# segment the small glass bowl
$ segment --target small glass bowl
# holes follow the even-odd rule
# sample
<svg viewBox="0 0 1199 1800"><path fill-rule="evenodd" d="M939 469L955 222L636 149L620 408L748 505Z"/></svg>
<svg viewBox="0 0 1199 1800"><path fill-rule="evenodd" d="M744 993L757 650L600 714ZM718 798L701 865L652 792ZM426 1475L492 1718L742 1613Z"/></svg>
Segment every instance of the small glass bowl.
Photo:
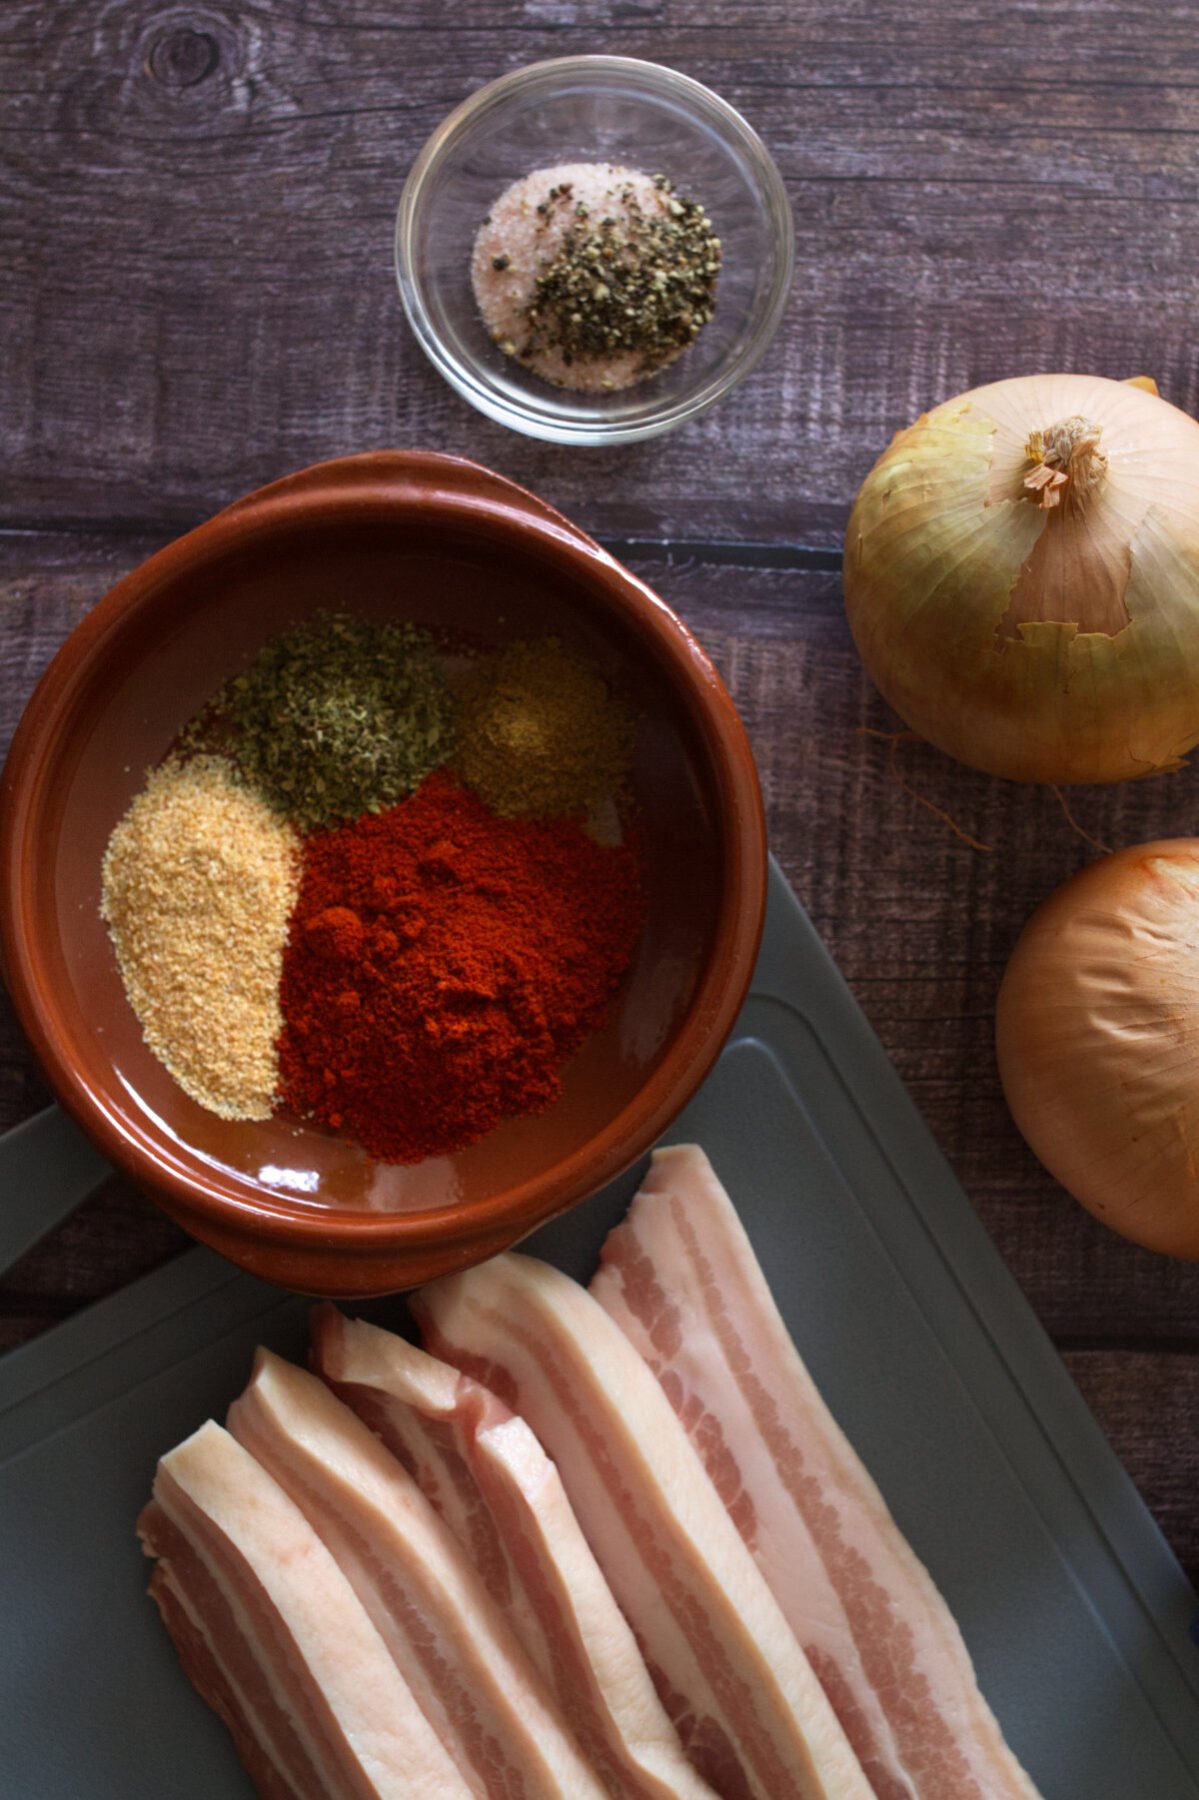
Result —
<svg viewBox="0 0 1199 1800"><path fill-rule="evenodd" d="M397 218L395 254L401 298L416 337L441 374L478 410L522 433L551 441L588 445L628 442L666 431L701 413L744 377L760 359L780 323L793 274L794 228L781 174L758 137L734 109L699 83L667 68L637 59L598 55L567 57L526 66L483 87L454 111L424 145L406 181ZM723 245L714 316L677 361L632 388L587 393L551 386L492 343L477 309L469 275L474 239L492 204L515 180L541 167L587 161L612 163L671 178L681 195L703 204Z"/></svg>

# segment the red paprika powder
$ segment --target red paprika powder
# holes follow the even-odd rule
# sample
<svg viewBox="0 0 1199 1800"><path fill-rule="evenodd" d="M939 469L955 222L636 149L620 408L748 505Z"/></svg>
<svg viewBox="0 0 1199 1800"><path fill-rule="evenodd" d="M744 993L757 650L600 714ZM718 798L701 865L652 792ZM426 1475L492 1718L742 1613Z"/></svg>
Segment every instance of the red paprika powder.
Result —
<svg viewBox="0 0 1199 1800"><path fill-rule="evenodd" d="M644 914L639 860L631 845L600 846L572 820L499 819L446 772L437 772L411 797L385 811L309 836L282 970L281 1100L293 1109L359 1141L378 1160L405 1163L451 1152L483 1136L504 1118L544 1110L559 1096L561 1068L603 1016L632 956Z"/></svg>

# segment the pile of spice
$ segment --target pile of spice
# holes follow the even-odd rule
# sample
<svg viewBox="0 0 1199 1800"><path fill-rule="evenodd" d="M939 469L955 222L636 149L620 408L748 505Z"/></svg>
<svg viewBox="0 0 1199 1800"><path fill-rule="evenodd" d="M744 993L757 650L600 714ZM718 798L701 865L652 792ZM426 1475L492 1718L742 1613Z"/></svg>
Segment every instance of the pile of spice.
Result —
<svg viewBox="0 0 1199 1800"><path fill-rule="evenodd" d="M632 957L643 915L639 850L620 839L618 807L633 745L632 718L594 666L552 638L516 642L470 659L453 692L431 636L415 627L327 613L276 637L200 713L114 830L104 858L102 904L127 994L149 1047L189 1095L224 1118L266 1118L280 1105L360 1143L375 1158L402 1163L454 1152L508 1118L544 1109L559 1096L562 1067L603 1017Z"/></svg>
<svg viewBox="0 0 1199 1800"><path fill-rule="evenodd" d="M285 1024L280 1043L281 1092L286 1105L361 1143L379 1160L405 1163L454 1151L486 1134L504 1118L545 1110L561 1093L561 1067L602 1019L632 955L644 914L638 857L630 845L600 846L571 820L500 819L446 772L438 772L410 800L332 832L314 833L305 844L301 886L284 959L281 993Z"/></svg>
<svg viewBox="0 0 1199 1800"><path fill-rule="evenodd" d="M278 1083L277 1040L283 1023L279 997L284 945L299 880L299 841L291 826L238 780L228 761L200 756L188 762L169 761L152 773L110 838L102 869L102 914L109 927L124 985L149 1047L191 1097L223 1118L267 1118L273 1110Z"/></svg>
<svg viewBox="0 0 1199 1800"><path fill-rule="evenodd" d="M703 206L677 194L668 178L597 162L538 169L514 183L495 201L476 238L471 269L473 291L486 328L501 350L553 385L588 391L621 389L651 377L678 357L712 318L722 247Z"/></svg>
<svg viewBox="0 0 1199 1800"><path fill-rule="evenodd" d="M629 711L611 692L597 669L553 638L512 642L496 655L476 661L459 691L457 768L466 784L502 817L581 815L624 785L634 738Z"/></svg>
<svg viewBox="0 0 1199 1800"><path fill-rule="evenodd" d="M195 736L216 725L221 746L271 805L303 828L325 825L386 807L414 790L427 774L446 760L452 749L452 713L445 678L430 634L409 623L384 623L342 613L326 614L269 640L247 669L220 690Z"/></svg>

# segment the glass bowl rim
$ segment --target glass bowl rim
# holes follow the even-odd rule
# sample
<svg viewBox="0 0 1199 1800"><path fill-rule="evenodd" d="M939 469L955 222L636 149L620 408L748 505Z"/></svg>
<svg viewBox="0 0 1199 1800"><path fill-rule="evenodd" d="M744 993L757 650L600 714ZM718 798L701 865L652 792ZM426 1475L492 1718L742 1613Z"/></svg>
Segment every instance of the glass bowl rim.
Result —
<svg viewBox="0 0 1199 1800"><path fill-rule="evenodd" d="M795 230L789 198L779 169L759 135L730 103L691 76L645 59L603 54L584 54L542 60L505 73L471 93L443 119L422 146L407 175L397 210L394 240L394 265L402 303L410 325L424 353L455 390L483 414L526 435L546 441L593 447L632 442L670 430L700 415L753 370L773 340L788 302L794 270ZM469 126L519 92L569 76L629 78L642 88L672 90L687 99L693 112L711 115L747 152L776 245L776 270L763 316L739 352L727 358L708 380L632 420L607 420L593 412L576 416L542 413L531 399L527 404L502 396L477 373L478 359L465 360L449 350L431 320L411 250L428 180Z"/></svg>

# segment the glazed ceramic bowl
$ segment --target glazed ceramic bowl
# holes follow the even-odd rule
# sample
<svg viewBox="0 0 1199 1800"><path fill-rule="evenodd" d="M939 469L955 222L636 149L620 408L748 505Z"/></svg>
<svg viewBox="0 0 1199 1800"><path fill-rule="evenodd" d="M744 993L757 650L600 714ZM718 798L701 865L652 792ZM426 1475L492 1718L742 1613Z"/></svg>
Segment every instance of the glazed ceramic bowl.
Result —
<svg viewBox="0 0 1199 1800"><path fill-rule="evenodd" d="M424 350L446 379L481 412L527 435L582 445L625 443L674 428L704 411L745 377L763 356L781 320L793 277L794 231L789 201L778 169L756 133L728 103L693 79L657 64L616 56L575 56L534 64L507 74L472 95L446 119L421 150L404 187L397 218L395 255L401 295L410 323ZM574 161L603 161L670 177L679 192L705 205L724 250L713 318L683 355L649 380L611 393L580 393L547 385L492 343L478 314L468 273L474 238L491 205L510 184L536 169Z"/></svg>
<svg viewBox="0 0 1199 1800"><path fill-rule="evenodd" d="M608 1181L643 1152L682 1108L713 1063L747 989L760 933L765 895L765 833L754 763L738 716L711 664L671 610L600 548L534 497L474 464L431 454L384 453L327 463L254 493L153 557L103 599L69 638L35 692L13 742L0 793L0 933L5 979L22 1023L57 1097L110 1159L194 1235L259 1275L305 1292L355 1296L402 1289L500 1250ZM332 603L460 631L480 643L551 632L596 660L639 719L632 780L647 848L647 919L638 954L610 1018L565 1070L563 1098L546 1114L508 1122L463 1152L405 1168L371 1163L361 1150L291 1116L254 1123L221 1121L188 1098L144 1047L98 910L101 858L110 832L183 725L224 677L245 664L266 637Z"/></svg>

